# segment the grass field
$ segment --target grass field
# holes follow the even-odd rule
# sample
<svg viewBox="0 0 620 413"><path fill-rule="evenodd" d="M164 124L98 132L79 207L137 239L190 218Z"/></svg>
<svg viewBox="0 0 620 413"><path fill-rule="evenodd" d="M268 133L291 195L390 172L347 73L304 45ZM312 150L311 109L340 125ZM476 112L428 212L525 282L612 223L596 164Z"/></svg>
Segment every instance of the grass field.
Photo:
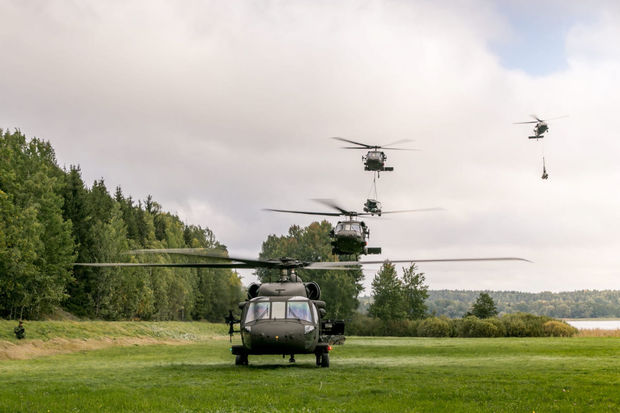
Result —
<svg viewBox="0 0 620 413"><path fill-rule="evenodd" d="M221 333L226 327L181 323L188 329L195 328L199 337L185 345L136 345L26 359L0 361L0 411L77 412L108 411L168 411L183 412L204 411L283 412L316 411L389 412L398 411L476 411L513 412L620 411L620 339L591 337L510 339L348 338L345 345L335 347L331 354L331 368L323 369L314 367L314 356L298 356L296 366L277 356L253 356L248 367L236 367L230 354L228 340ZM160 330L177 329L174 324L159 323ZM143 323L129 323L128 329L145 327Z"/></svg>

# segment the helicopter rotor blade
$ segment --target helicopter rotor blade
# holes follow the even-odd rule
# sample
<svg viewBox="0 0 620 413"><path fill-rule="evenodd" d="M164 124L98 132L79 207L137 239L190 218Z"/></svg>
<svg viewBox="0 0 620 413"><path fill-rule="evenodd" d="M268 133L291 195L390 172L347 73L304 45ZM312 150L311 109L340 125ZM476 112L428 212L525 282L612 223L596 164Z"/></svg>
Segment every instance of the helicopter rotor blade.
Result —
<svg viewBox="0 0 620 413"><path fill-rule="evenodd" d="M523 122L513 122L513 124L529 124L540 123L537 121L527 121Z"/></svg>
<svg viewBox="0 0 620 413"><path fill-rule="evenodd" d="M553 118L546 119L543 121L548 121L560 119L569 117L569 115L562 115L564 116L553 117Z"/></svg>
<svg viewBox="0 0 620 413"><path fill-rule="evenodd" d="M344 142L350 143L356 145L358 145L367 149L373 148L374 146L362 143L347 139L339 137L332 137L332 139L338 140ZM359 148L355 148L353 149L357 149Z"/></svg>
<svg viewBox="0 0 620 413"><path fill-rule="evenodd" d="M389 146L400 144L402 143L413 142L413 140L409 139L403 139L396 141L387 144L381 145L383 146L378 146L379 148L388 149Z"/></svg>
<svg viewBox="0 0 620 413"><path fill-rule="evenodd" d="M535 120L539 122L543 122L545 120L540 119L537 115L533 114L530 115L530 116L535 119Z"/></svg>
<svg viewBox="0 0 620 413"><path fill-rule="evenodd" d="M268 266L273 264L269 261L226 256L221 250L216 250L205 248L170 248L168 249L140 249L132 250L122 253L126 255L157 254L168 254L190 256L196 256L211 259L219 259L229 261L237 261L243 264L258 265L263 265ZM227 263L224 265L238 265L234 263ZM228 268L239 268L234 266Z"/></svg>
<svg viewBox="0 0 620 413"><path fill-rule="evenodd" d="M516 261L533 262L524 258L512 257L494 257L490 258L456 258L434 259L421 259L399 260L368 261L344 261L331 263L335 266L341 265L344 266L351 266L369 264L382 264L387 261L391 263L416 263L429 262L427 263L436 262L468 262L491 261Z"/></svg>
<svg viewBox="0 0 620 413"><path fill-rule="evenodd" d="M262 210L276 212L288 213L303 214L309 215L330 216L338 216L342 215L341 213L329 212L319 212L305 211L287 210L277 209L265 208Z"/></svg>
<svg viewBox="0 0 620 413"><path fill-rule="evenodd" d="M377 147L384 150L390 150L407 151L421 151L420 149L410 148L401 148L383 147Z"/></svg>
<svg viewBox="0 0 620 413"><path fill-rule="evenodd" d="M359 214L358 213L354 211L349 211L344 209L338 205L337 205L335 201L331 199L312 199L315 201L323 204L339 211L341 213L336 215L340 215L355 216Z"/></svg>
<svg viewBox="0 0 620 413"><path fill-rule="evenodd" d="M74 263L73 266L90 267L152 267L175 268L223 268L225 269L258 268L256 265L243 263Z"/></svg>
<svg viewBox="0 0 620 413"><path fill-rule="evenodd" d="M357 270L361 268L361 266L343 266L333 265L338 262L315 262L303 268L305 270L349 270L349 271L353 270Z"/></svg>
<svg viewBox="0 0 620 413"><path fill-rule="evenodd" d="M416 212L420 212L441 211L445 211L445 208L434 207L432 208L413 209L409 210L402 210L386 211L382 211L382 214L406 213Z"/></svg>

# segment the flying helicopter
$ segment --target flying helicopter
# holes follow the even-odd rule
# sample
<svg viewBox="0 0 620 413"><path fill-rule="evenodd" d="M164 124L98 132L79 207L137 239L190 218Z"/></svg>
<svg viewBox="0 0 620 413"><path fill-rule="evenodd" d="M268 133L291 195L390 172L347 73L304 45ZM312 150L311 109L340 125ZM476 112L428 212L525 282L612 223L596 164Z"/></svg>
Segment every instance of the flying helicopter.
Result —
<svg viewBox="0 0 620 413"><path fill-rule="evenodd" d="M367 171L373 171L377 172L377 177L381 171L394 171L393 167L384 166L387 159L387 157L384 152L378 149L389 150L417 151L417 149L403 148L394 148L389 146L412 141L409 139L399 140L382 146L378 145L370 145L339 137L333 137L333 139L356 145L358 146L347 146L342 148L347 149L356 149L369 150L366 155L362 157L364 164L364 169Z"/></svg>
<svg viewBox="0 0 620 413"><path fill-rule="evenodd" d="M440 210L440 208L433 208L390 211L383 211L379 210L363 212L363 213L344 209L338 205L333 200L327 199L317 199L314 200L334 209L339 212L324 212L304 211L277 209L268 208L267 211L312 215L329 216L346 216L348 219L338 222L330 234L332 241L332 255L340 255L381 254L381 247L368 247L367 242L370 232L368 226L362 221L357 221L357 217L378 214L387 214L413 212L420 212ZM375 207L380 206L376 200L366 200L376 202Z"/></svg>
<svg viewBox="0 0 620 413"><path fill-rule="evenodd" d="M381 264L385 261L310 262L287 257L267 260L242 258L227 256L202 248L183 248L179 249L153 249L128 251L128 254L176 254L194 256L217 261L213 262L178 263L76 263L75 266L104 267L162 267L185 268L263 268L280 270L279 281L260 284L254 283L249 286L247 300L238 304L242 314L238 320L230 313L226 320L230 327L229 334L235 333L234 324L240 323L240 329L242 344L231 346L231 353L236 356L235 365L249 365L249 355L281 354L285 357L289 355L289 362L295 362L295 354L315 354L316 366L329 367L329 353L332 349L328 337L334 335L344 335L345 324L343 320L325 320L325 302L320 300L321 292L319 285L313 281L305 282L295 273L295 269L318 270L355 270L366 264ZM507 257L499 258L471 258L412 260L395 260L391 263L494 261L529 261L521 258Z"/></svg>
<svg viewBox="0 0 620 413"><path fill-rule="evenodd" d="M544 134L549 131L549 128L547 122L551 120L561 119L567 117L567 115L562 116L548 119L541 119L536 115L529 115L534 119L536 119L532 121L516 122L512 124L535 124L533 131L534 135L527 138L532 139L536 139L536 140L544 138Z"/></svg>
<svg viewBox="0 0 620 413"><path fill-rule="evenodd" d="M535 115L530 115L535 121L517 122L513 124L528 124L535 123L534 129L533 131L534 135L527 138L534 139L538 140L544 138L544 134L549 131L547 121L552 120L559 119L567 117L567 115L562 116L548 119L544 120ZM541 149L543 161L543 170L542 175L540 179L547 180L549 176L546 169L544 153L544 146L542 146Z"/></svg>

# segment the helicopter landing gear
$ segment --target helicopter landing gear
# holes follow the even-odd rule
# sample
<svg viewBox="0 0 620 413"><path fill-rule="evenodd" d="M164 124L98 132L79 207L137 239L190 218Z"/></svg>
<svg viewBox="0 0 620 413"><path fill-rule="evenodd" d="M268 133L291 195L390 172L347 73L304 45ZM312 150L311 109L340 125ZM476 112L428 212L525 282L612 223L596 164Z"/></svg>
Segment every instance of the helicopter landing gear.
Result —
<svg viewBox="0 0 620 413"><path fill-rule="evenodd" d="M248 365L248 355L246 354L237 354L235 360L235 365Z"/></svg>
<svg viewBox="0 0 620 413"><path fill-rule="evenodd" d="M325 353L320 353L316 354L316 365L322 367L329 367L329 355L326 351Z"/></svg>
<svg viewBox="0 0 620 413"><path fill-rule="evenodd" d="M296 360L295 359L294 354L291 354L289 359L289 363L295 363Z"/></svg>

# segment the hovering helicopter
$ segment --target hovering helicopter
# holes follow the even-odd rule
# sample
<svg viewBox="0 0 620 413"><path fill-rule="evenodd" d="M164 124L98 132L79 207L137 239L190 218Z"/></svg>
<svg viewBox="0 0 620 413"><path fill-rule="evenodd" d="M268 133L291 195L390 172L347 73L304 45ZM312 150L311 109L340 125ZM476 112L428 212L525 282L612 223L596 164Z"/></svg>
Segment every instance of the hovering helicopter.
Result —
<svg viewBox="0 0 620 413"><path fill-rule="evenodd" d="M305 282L295 273L295 269L318 270L354 270L365 264L381 264L385 261L309 262L287 257L267 260L239 258L214 254L212 250L197 248L184 248L180 249L158 249L129 251L128 254L145 254L158 253L188 255L217 260L219 262L173 263L76 263L75 266L104 267L163 267L186 268L264 268L281 270L279 281L260 284L254 283L249 286L247 300L238 304L242 311L240 319L235 319L231 311L226 319L231 337L236 332L241 332L242 345L231 345L231 353L236 356L235 365L249 365L249 355L281 354L285 357L289 355L289 362L295 362L295 354L315 354L316 366L329 367L330 336L344 336L345 320L325 320L325 302L320 300L321 292L319 285L313 281ZM436 262L499 261L515 260L528 261L522 258L505 257L501 258L470 258L415 260L396 260L391 263ZM240 330L235 331L233 326L240 323Z"/></svg>
<svg viewBox="0 0 620 413"><path fill-rule="evenodd" d="M396 150L415 151L418 149L400 148L388 147L397 144L412 141L409 139L400 140L383 146L375 145L370 145L339 137L333 137L333 139L353 144L359 146L343 147L345 149L365 149L369 150L366 156L361 157L364 163L364 169L367 171L373 171L377 172L377 176L379 176L379 172L384 171L394 171L393 167L384 166L387 159L387 157L384 152L378 149L391 150Z"/></svg>
<svg viewBox="0 0 620 413"><path fill-rule="evenodd" d="M355 217L379 214L386 214L412 212L418 212L440 210L440 208L432 208L408 210L388 211L375 210L374 212L369 211L362 213L343 209L332 200L326 199L315 199L319 202L334 209L339 212L321 212L273 209L264 209L269 211L278 212L326 216L345 216L349 218L343 221L339 221L331 232L332 242L332 255L342 255L381 254L381 247L367 247L367 240L371 231L363 221L358 221ZM375 200L366 200L376 202L375 208L381 204Z"/></svg>
<svg viewBox="0 0 620 413"><path fill-rule="evenodd" d="M549 131L547 121L552 120L559 119L567 117L567 115L549 119L545 120L541 119L535 115L529 115L536 120L533 121L517 122L514 124L528 124L535 123L534 129L533 131L534 135L527 138L534 139L538 140L544 138L544 134ZM544 153L544 145L542 148L543 168L543 173L540 179L547 180L549 176L546 169Z"/></svg>
<svg viewBox="0 0 620 413"><path fill-rule="evenodd" d="M535 123L533 131L534 135L527 138L532 139L540 139L544 138L544 134L549 131L547 121L559 119L567 117L566 115L564 116L557 117L544 120L535 115L530 115L535 121L516 122L512 124L530 124Z"/></svg>

